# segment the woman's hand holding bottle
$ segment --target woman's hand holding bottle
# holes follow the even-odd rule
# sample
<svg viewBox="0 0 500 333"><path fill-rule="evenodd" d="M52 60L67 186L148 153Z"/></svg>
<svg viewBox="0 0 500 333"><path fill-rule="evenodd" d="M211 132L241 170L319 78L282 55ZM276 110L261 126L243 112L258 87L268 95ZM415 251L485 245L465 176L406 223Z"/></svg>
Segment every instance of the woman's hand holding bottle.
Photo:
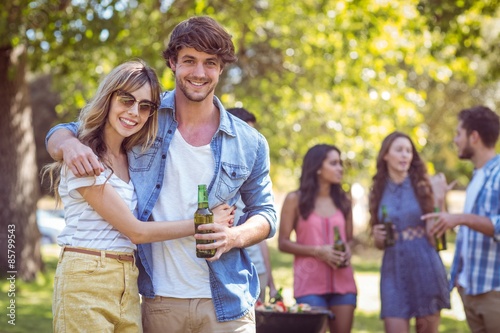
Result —
<svg viewBox="0 0 500 333"><path fill-rule="evenodd" d="M235 206L229 206L228 204L224 203L212 209L212 210L214 217L214 223L225 225L231 228L234 224L234 222Z"/></svg>
<svg viewBox="0 0 500 333"><path fill-rule="evenodd" d="M335 269L342 267L349 264L350 258L350 250L348 246L345 252L338 251L333 249L332 245L323 245L316 248L315 253L316 251L316 257Z"/></svg>

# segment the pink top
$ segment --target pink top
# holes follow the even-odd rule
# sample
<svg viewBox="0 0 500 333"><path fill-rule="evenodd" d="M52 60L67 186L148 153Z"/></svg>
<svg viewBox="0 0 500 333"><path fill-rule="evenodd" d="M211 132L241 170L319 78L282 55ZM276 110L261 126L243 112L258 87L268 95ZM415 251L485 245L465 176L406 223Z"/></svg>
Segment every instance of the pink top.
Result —
<svg viewBox="0 0 500 333"><path fill-rule="evenodd" d="M357 293L352 266L338 269L333 269L322 261L313 257L296 255L294 261L294 296L299 297L307 295L319 295L331 293L345 294L348 293ZM345 218L341 211L337 210L332 217L323 217L313 212L309 216L306 221L300 216L296 228L296 240L298 244L311 245L320 245L331 244L333 247L334 234L333 227L338 225L342 240L346 241Z"/></svg>

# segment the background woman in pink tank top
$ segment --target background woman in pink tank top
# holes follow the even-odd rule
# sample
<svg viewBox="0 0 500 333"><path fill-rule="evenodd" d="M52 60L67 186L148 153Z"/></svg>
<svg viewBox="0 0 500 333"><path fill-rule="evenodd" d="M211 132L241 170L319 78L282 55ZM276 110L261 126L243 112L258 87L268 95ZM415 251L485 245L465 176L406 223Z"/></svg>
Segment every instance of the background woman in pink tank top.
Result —
<svg viewBox="0 0 500 333"><path fill-rule="evenodd" d="M282 208L279 235L279 249L284 252L294 254L294 293L297 303L307 303L313 306L328 309L334 313L336 318L329 322L330 332L350 332L352 325L356 303L357 291L350 262L351 252L348 244L352 237L352 221L351 202L347 194L341 187L343 168L339 149L332 145L320 144L309 149L304 158L302 168L299 189L287 195ZM342 239L346 245L346 251L342 252L333 250L334 234L334 227L338 227ZM293 230L296 235L296 242L289 239ZM322 331L326 332L327 326Z"/></svg>

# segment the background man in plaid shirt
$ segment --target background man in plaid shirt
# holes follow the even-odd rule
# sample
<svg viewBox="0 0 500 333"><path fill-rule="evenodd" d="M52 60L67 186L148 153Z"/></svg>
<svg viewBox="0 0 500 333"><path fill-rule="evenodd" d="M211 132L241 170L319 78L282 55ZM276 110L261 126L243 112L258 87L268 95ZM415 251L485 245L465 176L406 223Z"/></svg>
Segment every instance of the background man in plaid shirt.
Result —
<svg viewBox="0 0 500 333"><path fill-rule="evenodd" d="M472 332L498 332L500 325L500 176L500 156L495 153L495 145L499 136L500 124L498 115L487 107L479 106L463 110L458 114L459 122L454 142L457 147L459 158L470 160L474 165L474 174L467 188L464 210L463 214L436 213L424 215L423 219L430 219L437 218L437 222L431 230L432 234L440 235L447 230L459 226L455 253L451 271L451 289L456 286L462 299L468 323Z"/></svg>

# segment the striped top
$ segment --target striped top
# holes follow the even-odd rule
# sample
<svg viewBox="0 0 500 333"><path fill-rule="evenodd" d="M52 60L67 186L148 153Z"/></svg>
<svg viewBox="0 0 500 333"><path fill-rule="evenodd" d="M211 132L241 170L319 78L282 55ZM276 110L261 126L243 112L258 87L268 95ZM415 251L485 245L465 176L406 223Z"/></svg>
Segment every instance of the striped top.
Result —
<svg viewBox="0 0 500 333"><path fill-rule="evenodd" d="M111 185L125 202L132 212L133 212L137 204L137 199L132 182L126 183L114 174L107 180L112 171L107 169L97 177L76 177L69 168L63 167L61 171L61 180L59 186L59 193L64 206L66 226L56 240L60 246L64 245L102 250L118 251L125 252L132 252L136 249L136 245L131 242L128 238L103 219L81 196L77 189L94 185L101 185L105 183Z"/></svg>

